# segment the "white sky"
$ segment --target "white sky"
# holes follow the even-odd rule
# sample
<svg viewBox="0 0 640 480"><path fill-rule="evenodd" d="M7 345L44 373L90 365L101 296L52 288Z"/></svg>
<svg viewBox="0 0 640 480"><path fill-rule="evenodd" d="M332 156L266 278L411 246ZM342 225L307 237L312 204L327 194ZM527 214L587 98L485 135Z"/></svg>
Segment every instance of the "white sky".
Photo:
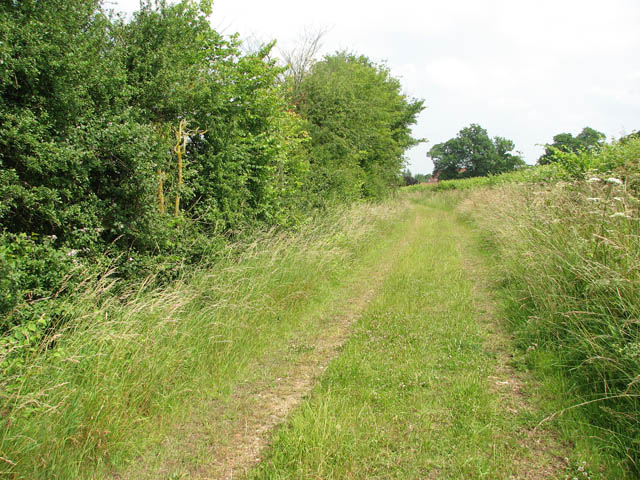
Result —
<svg viewBox="0 0 640 480"><path fill-rule="evenodd" d="M268 41L276 38L280 47L290 48L305 28L326 28L323 53L344 49L363 54L377 62L386 61L394 76L400 78L407 94L424 99L427 108L420 116L413 134L430 140L408 152L409 167L414 174L431 172L432 164L425 154L431 146L454 137L459 130L475 122L487 129L490 136L502 136L513 140L528 163L534 163L543 151L539 144L550 143L555 134L563 132L578 134L585 125L602 131L612 138L640 129L640 0L413 0L325 0L317 3L298 0L214 0L212 26L227 34L239 32L242 37ZM140 0L107 0L127 13L137 9Z"/></svg>

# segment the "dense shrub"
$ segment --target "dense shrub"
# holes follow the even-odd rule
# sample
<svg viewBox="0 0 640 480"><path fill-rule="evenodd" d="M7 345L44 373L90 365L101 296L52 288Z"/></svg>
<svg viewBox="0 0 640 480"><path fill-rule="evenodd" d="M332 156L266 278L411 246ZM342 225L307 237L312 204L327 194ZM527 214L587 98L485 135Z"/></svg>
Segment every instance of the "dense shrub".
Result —
<svg viewBox="0 0 640 480"><path fill-rule="evenodd" d="M0 304L0 333L36 322L43 329L54 328L63 316L48 313L80 278L70 277L71 271L94 275L108 266L111 275L128 279L152 277L154 282L167 282L184 274L193 264L214 261L227 237L245 235L258 228L296 225L315 207L367 197L381 197L396 183L402 169L404 149L415 143L408 131L423 103L406 98L386 68L376 66L364 57L338 54L318 63L303 85L305 100L295 107L287 95L282 68L271 57L272 43L247 54L238 36L223 36L210 26L211 1L182 0L176 3L145 1L129 21L106 13L98 0L0 2L0 278L8 293Z"/></svg>

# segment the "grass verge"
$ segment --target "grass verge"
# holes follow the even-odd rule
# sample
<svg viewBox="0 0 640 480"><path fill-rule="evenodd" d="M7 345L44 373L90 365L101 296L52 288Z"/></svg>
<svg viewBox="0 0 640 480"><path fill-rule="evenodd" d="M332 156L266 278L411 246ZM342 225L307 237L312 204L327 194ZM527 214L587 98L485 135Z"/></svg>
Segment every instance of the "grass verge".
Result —
<svg viewBox="0 0 640 480"><path fill-rule="evenodd" d="M550 185L522 185L472 192L466 203L466 210L487 235L500 259L494 267L504 281L502 286L508 317L518 345L524 352L523 361L544 379L553 399L547 406L550 423L555 423L567 438L572 438L589 453L590 460L603 478L632 478L638 471L639 370L640 364L636 353L639 337L637 325L640 282L637 269L639 256L637 176L628 168L617 178L608 175Z"/></svg>
<svg viewBox="0 0 640 480"><path fill-rule="evenodd" d="M143 284L117 298L103 293L111 287L108 278L87 287L81 302L67 305L69 320L64 329L45 339L39 352L26 360L12 378L2 378L0 450L0 475L15 479L60 478L99 478L115 474L141 455L160 448L173 427L188 416L192 406L229 395L234 386L252 377L252 359L264 358L290 340L292 332L299 328L301 319L312 317L314 311L326 309L338 291L356 277L365 250L380 251L391 246L404 216L401 202L383 205L363 205L327 216L323 221L309 225L295 235L271 235L242 247L240 255L232 252L208 270L162 290L146 291Z"/></svg>

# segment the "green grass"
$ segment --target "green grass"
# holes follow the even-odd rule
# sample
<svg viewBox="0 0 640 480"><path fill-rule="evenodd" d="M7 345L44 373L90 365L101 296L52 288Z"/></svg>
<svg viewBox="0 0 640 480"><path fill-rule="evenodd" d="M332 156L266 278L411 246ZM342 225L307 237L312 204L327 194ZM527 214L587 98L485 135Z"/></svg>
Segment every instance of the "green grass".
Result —
<svg viewBox="0 0 640 480"><path fill-rule="evenodd" d="M117 298L104 293L109 289L109 279L86 287L82 303L70 304L66 327L44 343L41 351L25 362L12 378L3 377L0 403L3 427L0 433L0 475L15 479L100 478L126 468L136 457L157 451L162 455L163 439L197 407L215 398L223 402L237 385L255 377L252 367L257 359L268 358L289 345L292 334L305 326L321 331L323 324L309 321L320 318L363 273L369 261L374 263L388 251L406 226L402 202L379 205L363 205L331 214L292 235L271 235L240 247L209 269L193 276L188 283L178 283L162 290L147 292L142 285Z"/></svg>
<svg viewBox="0 0 640 480"><path fill-rule="evenodd" d="M15 479L138 478L206 478L211 462L226 460L212 455L211 444L234 449L234 436L259 405L255 400L283 377L296 375L306 360L322 357L319 340L337 327L336 319L350 310L356 319L352 334L306 401L296 408L276 435L264 460L248 478L523 478L571 478L586 467L592 478L631 478L638 451L638 328L638 189L640 185L637 163L620 163L608 149L602 164L617 169L590 182L583 180L530 184L515 182L489 189L463 189L441 192L412 189L385 204L356 206L313 221L294 234L271 234L230 248L213 266L159 291L141 285L114 288L108 275L86 283L78 297L84 301L61 305L68 321L0 382L0 477ZM354 307L374 285L380 285L362 313ZM509 322L521 353L502 332ZM526 368L536 371L543 383L531 381ZM623 185L606 181L609 174L624 179ZM625 158L635 155L638 144L631 142ZM558 431L569 448L564 448L553 433Z"/></svg>
<svg viewBox="0 0 640 480"><path fill-rule="evenodd" d="M410 192L436 192L454 190L470 190L485 187L490 187L516 183L531 183L556 181L570 176L563 166L559 164L551 164L542 166L528 167L511 172L495 175L446 180L442 180L436 183L430 184L420 184L404 187L403 189Z"/></svg>
<svg viewBox="0 0 640 480"><path fill-rule="evenodd" d="M532 185L523 184L471 191L463 208L490 241L499 261L495 262L494 269L501 277L505 307L517 345L525 351L523 362L536 372L545 384L552 400L546 408L555 414L549 420L569 439L577 438L594 462L602 466L606 478L633 478L640 470L640 384L638 375L640 368L638 319L640 315L640 277L638 267L640 255L640 141L631 141L606 148L599 156L589 155L577 159L575 164L600 167L570 181Z"/></svg>
<svg viewBox="0 0 640 480"><path fill-rule="evenodd" d="M531 474L526 469L543 469L553 465L557 446L542 433L538 434L550 451L533 449L528 437L537 417L531 406L519 402L498 387L515 381L506 364L507 353L500 348L490 310L491 301L478 285L483 273L473 268L469 228L457 219L450 208L458 201L454 195L429 197L417 207L417 225L407 247L398 259L380 294L359 321L352 336L310 397L291 417L276 435L266 460L248 476L255 479L432 478L507 478L513 474Z"/></svg>

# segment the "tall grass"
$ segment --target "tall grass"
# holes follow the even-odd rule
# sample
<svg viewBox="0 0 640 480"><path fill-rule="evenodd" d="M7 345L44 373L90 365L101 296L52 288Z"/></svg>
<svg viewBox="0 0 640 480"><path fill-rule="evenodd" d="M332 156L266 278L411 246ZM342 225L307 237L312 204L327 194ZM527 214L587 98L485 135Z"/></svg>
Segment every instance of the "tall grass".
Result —
<svg viewBox="0 0 640 480"><path fill-rule="evenodd" d="M0 476L11 478L92 478L128 462L143 450L163 423L170 423L189 402L196 402L228 387L252 359L292 328L299 311L344 281L362 249L370 242L373 233L388 228L402 211L401 202L380 205L363 204L348 210L343 209L310 221L295 234L275 234L271 231L252 241L229 246L225 256L208 268L161 290L149 290L143 283L127 288L113 283L107 275L87 280L81 293L65 305L66 315L64 326L42 341L39 349L0 380ZM112 289L123 293L111 295Z"/></svg>
<svg viewBox="0 0 640 480"><path fill-rule="evenodd" d="M571 180L545 184L514 184L471 192L464 207L491 236L500 254L498 265L504 279L509 305L508 313L520 345L529 351L530 358L541 360L554 372L562 374L571 384L572 404L555 416L578 408L600 433L600 445L625 458L631 468L640 472L640 308L640 141L608 147L601 155L576 156Z"/></svg>

